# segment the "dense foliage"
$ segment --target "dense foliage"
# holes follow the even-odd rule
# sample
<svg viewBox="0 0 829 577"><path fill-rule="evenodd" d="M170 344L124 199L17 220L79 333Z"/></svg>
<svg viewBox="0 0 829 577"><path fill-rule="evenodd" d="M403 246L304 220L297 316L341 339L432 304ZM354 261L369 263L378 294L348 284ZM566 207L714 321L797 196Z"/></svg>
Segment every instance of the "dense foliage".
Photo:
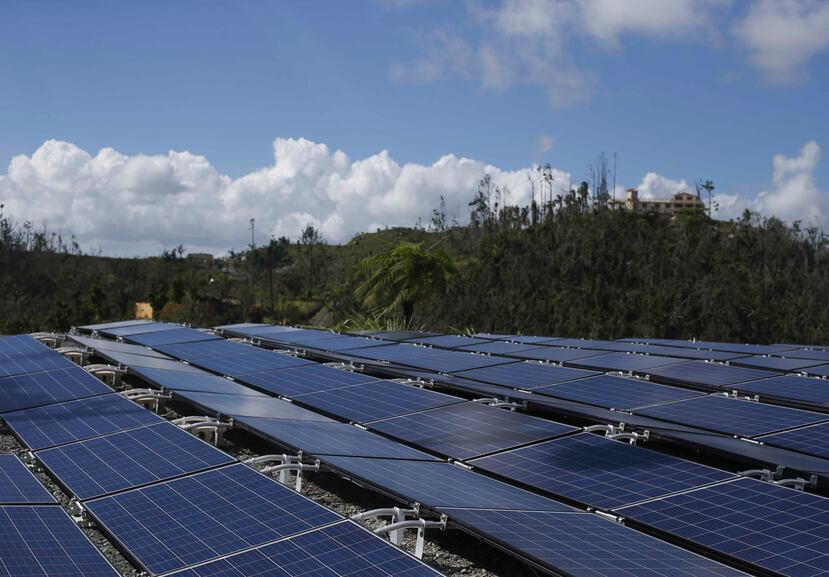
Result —
<svg viewBox="0 0 829 577"><path fill-rule="evenodd" d="M135 301L151 301L158 318L206 325L248 319L357 328L384 325L601 338L632 336L697 338L765 343L778 341L829 343L829 242L821 232L746 213L739 221L714 221L702 212L688 212L671 219L639 215L590 202L584 186L564 196L548 197L527 207L502 206L504 194L485 179L471 203L470 225L454 226L438 208L429 228L387 230L360 235L344 246L329 246L310 225L295 244L284 238L212 261L188 258L181 248L147 259L116 259L81 254L77 244L0 217L0 333L66 328L83 323L131 317Z"/></svg>

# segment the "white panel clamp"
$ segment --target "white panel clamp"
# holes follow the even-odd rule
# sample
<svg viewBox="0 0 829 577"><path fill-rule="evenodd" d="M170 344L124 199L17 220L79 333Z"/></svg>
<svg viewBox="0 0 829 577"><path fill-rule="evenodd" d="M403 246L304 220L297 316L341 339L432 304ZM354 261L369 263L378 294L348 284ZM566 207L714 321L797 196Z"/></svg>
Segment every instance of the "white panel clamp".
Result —
<svg viewBox="0 0 829 577"><path fill-rule="evenodd" d="M294 487L297 492L301 492L302 486L303 472L307 471L320 472L320 459L316 459L312 462L302 462L303 456L301 451L296 455L290 455L286 454L278 455L274 454L255 457L242 462L252 467L256 465L266 465L258 469L263 474L279 473L278 480L281 483L289 486L293 483ZM292 483L291 476L291 472L295 473L295 477ZM277 463L271 465L268 463Z"/></svg>
<svg viewBox="0 0 829 577"><path fill-rule="evenodd" d="M491 398L481 398L473 399L474 402L497 408L505 409L514 412L518 409L527 409L527 404L526 400L520 403L493 397Z"/></svg>
<svg viewBox="0 0 829 577"><path fill-rule="evenodd" d="M636 445L639 440L646 441L649 439L649 432L650 431L646 430L641 433L633 432L624 432L609 434L611 433L606 434L605 436L610 439L617 440L628 440L630 445Z"/></svg>
<svg viewBox="0 0 829 577"><path fill-rule="evenodd" d="M625 432L625 426L623 422L618 425L608 424L600 424L587 426L583 427L583 431L588 432L604 432L605 436L616 435Z"/></svg>
<svg viewBox="0 0 829 577"><path fill-rule="evenodd" d="M120 394L126 398L131 400L157 413L166 401L171 399L171 395L158 390L145 388L135 388L122 391Z"/></svg>
<svg viewBox="0 0 829 577"><path fill-rule="evenodd" d="M233 425L232 421L226 422L214 417L204 416L187 416L170 421L181 428L190 432L208 442L212 442L216 446L220 445L224 431L232 427Z"/></svg>

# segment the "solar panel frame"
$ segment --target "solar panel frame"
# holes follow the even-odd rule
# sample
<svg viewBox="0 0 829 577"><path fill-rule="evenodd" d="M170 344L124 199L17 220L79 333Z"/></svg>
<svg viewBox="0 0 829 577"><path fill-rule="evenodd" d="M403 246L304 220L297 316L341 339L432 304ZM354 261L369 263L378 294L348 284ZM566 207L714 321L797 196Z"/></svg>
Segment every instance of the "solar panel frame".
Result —
<svg viewBox="0 0 829 577"><path fill-rule="evenodd" d="M185 372L156 369L138 368L134 372L151 385L165 390L203 392L258 397L267 396L260 392L229 379L204 372Z"/></svg>
<svg viewBox="0 0 829 577"><path fill-rule="evenodd" d="M155 345L155 349L172 357L192 362L196 361L203 358L216 358L248 353L256 349L252 345L240 343L223 339L212 339L192 342Z"/></svg>
<svg viewBox="0 0 829 577"><path fill-rule="evenodd" d="M544 570L574 577L643 577L735 577L747 574L627 527L585 512L540 512L443 508L453 523L472 531L499 547L519 554L531 564Z"/></svg>
<svg viewBox="0 0 829 577"><path fill-rule="evenodd" d="M575 427L515 412L508 411L473 402L465 402L402 416L366 423L369 429L403 441L434 453L460 460L465 460L531 443L549 439L578 431Z"/></svg>
<svg viewBox="0 0 829 577"><path fill-rule="evenodd" d="M272 397L263 396L259 397L185 391L174 391L176 399L182 400L194 406L199 410L213 415L237 418L242 417L260 417L330 422L334 420L286 401Z"/></svg>
<svg viewBox="0 0 829 577"><path fill-rule="evenodd" d="M17 456L10 454L0 454L0 504L4 505L25 504L31 505L38 504L57 504L56 500Z"/></svg>
<svg viewBox="0 0 829 577"><path fill-rule="evenodd" d="M295 342L291 345L301 349L309 348L329 352L345 352L353 349L377 347L392 344L394 342L377 339L354 336L339 335L338 338L324 338L316 340L301 341ZM262 339L269 341L271 339Z"/></svg>
<svg viewBox="0 0 829 577"><path fill-rule="evenodd" d="M809 575L813 576L829 574L829 535L825 534L829 522L829 499L754 479L741 478L726 483L619 509L618 511L627 521L642 525L749 564L762 570L793 576Z"/></svg>
<svg viewBox="0 0 829 577"><path fill-rule="evenodd" d="M109 351L140 355L159 358L170 358L162 353L147 347L138 345L98 338L75 335L69 335L66 337L76 344L87 348L97 352Z"/></svg>
<svg viewBox="0 0 829 577"><path fill-rule="evenodd" d="M582 349L547 346L515 353L509 353L505 356L516 358L560 363L602 354L602 351L590 349Z"/></svg>
<svg viewBox="0 0 829 577"><path fill-rule="evenodd" d="M599 375L599 372L558 366L544 363L526 362L516 362L505 365L465 371L453 372L454 376L475 380L507 387L530 390L548 385Z"/></svg>
<svg viewBox="0 0 829 577"><path fill-rule="evenodd" d="M774 355L780 357L813 360L819 361L823 363L829 363L829 350L802 348L790 350Z"/></svg>
<svg viewBox="0 0 829 577"><path fill-rule="evenodd" d="M102 331L110 329L122 328L141 325L154 324L155 321L143 319L135 319L131 320L117 321L87 325L83 325L75 328L90 332Z"/></svg>
<svg viewBox="0 0 829 577"><path fill-rule="evenodd" d="M259 576L272 575L282 577L307 577L313 575L329 577L346 577L360 575L376 577L440 577L440 573L398 548L349 520L345 520L325 527L213 561L203 565L171 574L177 577L247 577L255 570Z"/></svg>
<svg viewBox="0 0 829 577"><path fill-rule="evenodd" d="M114 338L119 337L125 338L133 335L179 329L182 325L171 323L164 323L154 322L152 325L148 324L120 327L112 329L99 330L97 332Z"/></svg>
<svg viewBox="0 0 829 577"><path fill-rule="evenodd" d="M512 354L524 351L532 351L545 349L546 347L539 346L520 343L515 343L500 341L486 341L480 344L462 346L455 349L461 351L474 352L488 354L505 355Z"/></svg>
<svg viewBox="0 0 829 577"><path fill-rule="evenodd" d="M829 383L825 379L796 375L784 374L769 379L765 379L738 384L732 388L737 391L758 396L762 399L771 399L782 403L806 406L825 410L829 409Z"/></svg>
<svg viewBox="0 0 829 577"><path fill-rule="evenodd" d="M829 416L813 412L716 395L706 395L689 399L647 407L634 411L635 414L741 437L752 437L772 433L829 420Z"/></svg>
<svg viewBox="0 0 829 577"><path fill-rule="evenodd" d="M245 465L237 464L88 501L84 504L87 511L129 557L150 574L157 575L218 558L341 520L341 516L267 477Z"/></svg>
<svg viewBox="0 0 829 577"><path fill-rule="evenodd" d="M295 396L296 402L312 408L317 411L333 415L349 421L362 423L464 402L464 399L426 389L387 380L379 380L374 382L370 382L313 393L308 393Z"/></svg>
<svg viewBox="0 0 829 577"><path fill-rule="evenodd" d="M210 371L232 377L238 377L247 374L271 370L296 367L311 364L311 361L272 351L254 348L246 354L211 358L202 358L192 362L192 364Z"/></svg>
<svg viewBox="0 0 829 577"><path fill-rule="evenodd" d="M439 348L453 349L471 345L482 344L492 342L486 339L456 335L446 334L448 335L442 335L421 337L410 339L407 342L427 345Z"/></svg>
<svg viewBox="0 0 829 577"><path fill-rule="evenodd" d="M468 461L470 465L519 484L595 508L607 510L735 478L731 473L591 433L580 433Z"/></svg>
<svg viewBox="0 0 829 577"><path fill-rule="evenodd" d="M829 423L821 423L791 430L757 437L756 440L768 445L799 452L823 458L829 459Z"/></svg>
<svg viewBox="0 0 829 577"><path fill-rule="evenodd" d="M286 397L294 397L308 393L318 392L341 388L363 383L377 382L381 380L362 373L315 364L293 368L247 374L237 377L239 381L259 390Z"/></svg>
<svg viewBox="0 0 829 577"><path fill-rule="evenodd" d="M641 353L662 356L674 357L692 360L727 361L742 357L743 353L733 353L703 349L685 348L641 343L623 342L615 341L607 345L599 346L595 348L607 351Z"/></svg>
<svg viewBox="0 0 829 577"><path fill-rule="evenodd" d="M566 365L594 370L630 372L642 372L652 368L664 366L682 364L684 360L672 357L622 352L611 352L605 354L567 361Z"/></svg>
<svg viewBox="0 0 829 577"><path fill-rule="evenodd" d="M533 389L533 393L617 410L631 410L642 407L701 396L705 394L699 391L664 385L640 379L611 375L600 375Z"/></svg>
<svg viewBox="0 0 829 577"><path fill-rule="evenodd" d="M152 356L141 355L108 350L102 350L97 353L112 363L127 367L132 371L137 371L143 368L150 368L161 369L184 372L201 373L202 371L198 368L171 358L160 358Z"/></svg>
<svg viewBox="0 0 829 577"><path fill-rule="evenodd" d="M82 501L234 463L236 459L169 422L162 422L38 451L35 456L69 493Z"/></svg>
<svg viewBox="0 0 829 577"><path fill-rule="evenodd" d="M19 440L34 451L119 431L164 421L160 417L116 393L109 394L81 399L8 413L3 416L5 422Z"/></svg>
<svg viewBox="0 0 829 577"><path fill-rule="evenodd" d="M826 378L829 378L829 364L823 364L804 369L803 373L804 372L810 375L818 376Z"/></svg>
<svg viewBox="0 0 829 577"><path fill-rule="evenodd" d="M220 337L203 331L182 327L183 328L127 336L125 339L131 342L145 346L154 347L162 345L215 340L219 340Z"/></svg>
<svg viewBox="0 0 829 577"><path fill-rule="evenodd" d="M18 577L120 577L118 573L92 543L60 505L32 506L14 505L0 507L0 536L2 543L0 550L0 563L6 575Z"/></svg>
<svg viewBox="0 0 829 577"><path fill-rule="evenodd" d="M743 366L751 368L757 368L783 372L799 371L808 367L819 365L822 361L805 359L764 356L748 356L731 360L730 364L734 366Z"/></svg>
<svg viewBox="0 0 829 577"><path fill-rule="evenodd" d="M679 384L687 386L697 386L709 390L715 390L729 387L738 383L776 376L776 372L730 366L724 364L701 361L690 361L685 363L660 367L643 371L653 380L670 384Z"/></svg>
<svg viewBox="0 0 829 577"><path fill-rule="evenodd" d="M70 367L28 374L18 375L4 378L0 378L0 413L5 413L109 393L111 389L101 381L80 367L70 363Z"/></svg>

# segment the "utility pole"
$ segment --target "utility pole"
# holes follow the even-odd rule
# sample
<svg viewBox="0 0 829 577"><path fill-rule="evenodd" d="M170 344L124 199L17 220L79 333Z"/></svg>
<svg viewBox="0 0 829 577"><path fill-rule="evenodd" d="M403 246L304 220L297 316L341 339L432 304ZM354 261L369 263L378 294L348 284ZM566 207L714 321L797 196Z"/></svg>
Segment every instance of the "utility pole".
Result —
<svg viewBox="0 0 829 577"><path fill-rule="evenodd" d="M255 262L256 258L255 251L255 218L252 218L248 221L250 222L251 238L250 250L251 268L251 283L252 295L255 303L255 295L252 293L255 289Z"/></svg>
<svg viewBox="0 0 829 577"><path fill-rule="evenodd" d="M712 180L707 180L699 186L708 192L708 215L710 219L712 212L712 192L715 188L714 184Z"/></svg>

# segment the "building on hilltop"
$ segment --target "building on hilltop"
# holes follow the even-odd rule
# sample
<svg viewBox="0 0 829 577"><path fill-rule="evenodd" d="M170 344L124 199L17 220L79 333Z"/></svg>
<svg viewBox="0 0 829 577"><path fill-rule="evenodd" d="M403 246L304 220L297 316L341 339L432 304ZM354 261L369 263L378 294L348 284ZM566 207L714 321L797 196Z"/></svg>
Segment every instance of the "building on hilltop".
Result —
<svg viewBox="0 0 829 577"><path fill-rule="evenodd" d="M665 216L673 216L682 210L688 209L705 210L705 206L701 199L695 194L687 192L682 192L675 194L671 199L640 199L636 188L627 189L627 196L625 201L614 201L617 208L623 208L641 214L651 214Z"/></svg>

